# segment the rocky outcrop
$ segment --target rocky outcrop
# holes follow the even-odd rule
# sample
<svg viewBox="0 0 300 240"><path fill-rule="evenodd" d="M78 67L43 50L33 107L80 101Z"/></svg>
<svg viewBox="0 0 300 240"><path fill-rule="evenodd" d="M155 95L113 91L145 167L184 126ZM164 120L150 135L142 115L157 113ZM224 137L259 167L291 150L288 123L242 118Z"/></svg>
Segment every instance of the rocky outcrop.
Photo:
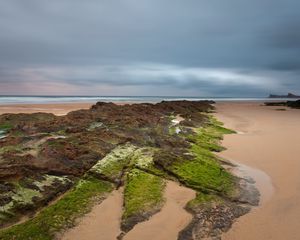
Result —
<svg viewBox="0 0 300 240"><path fill-rule="evenodd" d="M266 102L265 105L268 106L286 106L291 108L300 109L300 100L297 100L295 101L278 102Z"/></svg>
<svg viewBox="0 0 300 240"><path fill-rule="evenodd" d="M293 93L289 93L286 95L279 95L271 94L270 93L269 98L300 98L300 96L299 95L291 94Z"/></svg>
<svg viewBox="0 0 300 240"><path fill-rule="evenodd" d="M74 179L81 177L116 147L121 145L130 144L140 148L145 147L159 148L167 151L173 149L184 149L190 144L178 136L169 134L169 128L171 124L172 116L180 115L186 119L187 125L194 126L199 126L205 121L206 116L202 114L213 110L212 102L206 101L175 101L173 102L163 102L155 104L135 104L119 106L113 103L98 102L88 110L73 111L65 116L57 116L45 113L23 114L5 114L0 116L0 124L1 136L6 135L0 139L0 178L1 184L0 201L3 211L0 211L0 225L11 221L16 217L28 212L33 211L46 203L55 196L65 191L72 186ZM123 181L123 172L111 176L102 174L98 176L120 185ZM54 178L66 180L57 181L48 180ZM26 196L28 198L24 203L22 198ZM99 173L90 171L90 175Z"/></svg>
<svg viewBox="0 0 300 240"><path fill-rule="evenodd" d="M102 158L116 146L120 144L128 142L144 146L175 147L184 143L174 136L174 137L168 135L171 114L179 114L188 119L190 123L199 124L204 117L198 112L206 112L213 109L209 102L197 102L176 101L172 102L163 102L156 104L136 104L120 106L112 103L106 103L100 102L94 105L88 110L82 110L71 112L65 116L58 117L51 114L42 113L30 114L5 114L0 117L0 126L9 124L11 126L7 131L7 138L0 140L0 157L1 161L0 174L0 178L3 179L14 177L19 177L32 170L43 173L53 173L61 175L69 175L80 176ZM36 154L32 154L35 150Z"/></svg>

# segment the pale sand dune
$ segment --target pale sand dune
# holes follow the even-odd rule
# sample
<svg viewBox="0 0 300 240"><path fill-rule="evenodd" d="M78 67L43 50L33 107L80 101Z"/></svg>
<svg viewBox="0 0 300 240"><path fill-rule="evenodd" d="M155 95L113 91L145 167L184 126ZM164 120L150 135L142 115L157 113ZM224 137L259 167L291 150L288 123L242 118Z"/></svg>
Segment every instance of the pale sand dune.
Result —
<svg viewBox="0 0 300 240"><path fill-rule="evenodd" d="M267 240L265 239L280 240L287 239L289 240L300 239L300 110L275 111L276 107L274 108L262 106L258 103L216 103L217 111L217 117L224 122L227 127L237 130L241 134L226 135L223 145L229 149L220 154L224 157L261 170L270 176L274 189L273 194L266 192L265 186L258 186L262 192L263 202L258 208L254 209L248 214L240 218L233 226L231 230L221 238L225 240Z"/></svg>
<svg viewBox="0 0 300 240"><path fill-rule="evenodd" d="M130 232L125 235L124 240L165 240L175 240L180 230L187 226L192 219L192 215L187 212L184 208L187 202L195 198L195 191L185 187L181 186L174 182L168 181L166 188L165 194L166 202L161 211L156 214L147 221L140 223L133 228Z"/></svg>
<svg viewBox="0 0 300 240"><path fill-rule="evenodd" d="M122 189L113 191L101 204L94 206L91 212L85 215L77 226L69 230L63 235L62 240L100 240L111 240L116 239L121 232L119 226L122 213L122 209L123 199Z"/></svg>

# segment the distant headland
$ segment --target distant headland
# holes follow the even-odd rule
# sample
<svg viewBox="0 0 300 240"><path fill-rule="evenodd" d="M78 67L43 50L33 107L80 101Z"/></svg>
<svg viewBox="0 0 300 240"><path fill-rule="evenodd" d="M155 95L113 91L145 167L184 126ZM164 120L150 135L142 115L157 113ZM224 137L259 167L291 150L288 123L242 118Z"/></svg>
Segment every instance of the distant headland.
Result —
<svg viewBox="0 0 300 240"><path fill-rule="evenodd" d="M271 94L270 93L269 98L300 98L300 96L299 95L291 94L293 93L289 93L286 95L279 95Z"/></svg>

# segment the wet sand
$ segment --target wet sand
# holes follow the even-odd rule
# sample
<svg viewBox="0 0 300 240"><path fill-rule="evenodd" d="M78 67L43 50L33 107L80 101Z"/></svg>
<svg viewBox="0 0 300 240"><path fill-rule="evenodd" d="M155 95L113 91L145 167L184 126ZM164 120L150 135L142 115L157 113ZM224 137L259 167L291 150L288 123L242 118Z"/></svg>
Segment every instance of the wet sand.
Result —
<svg viewBox="0 0 300 240"><path fill-rule="evenodd" d="M277 107L268 107L262 106L258 103L228 103L216 103L218 119L224 122L226 126L239 132L240 134L226 135L222 144L228 149L220 154L223 157L250 167L252 169L259 169L269 176L269 180L254 176L258 182L257 186L261 192L262 196L262 200L259 207L255 208L248 214L238 219L231 229L221 237L225 240L264 240L268 239L277 240L287 239L292 240L300 239L300 158L300 110L287 109L287 111L276 111ZM270 180L273 186L273 190L270 190Z"/></svg>
<svg viewBox="0 0 300 240"><path fill-rule="evenodd" d="M122 214L123 195L123 191L120 187L120 189L114 191L101 203L93 207L92 211L84 216L80 221L80 223L75 227L69 230L63 235L62 240L82 240L86 239L91 240L111 240L116 239L119 234L121 233L120 228L120 221Z"/></svg>
<svg viewBox="0 0 300 240"><path fill-rule="evenodd" d="M122 239L127 240L135 240L139 239L146 240L173 240L177 239L177 236L180 231L187 226L192 219L192 215L187 212L184 208L187 202L195 198L195 191L185 187L181 186L174 182L168 180L166 188L165 193L166 202L161 211L154 215L147 221L138 224Z"/></svg>
<svg viewBox="0 0 300 240"><path fill-rule="evenodd" d="M165 196L166 201L161 211L154 215L147 221L137 224L130 232L125 235L124 240L134 240L138 239L149 240L155 239L160 240L172 240L177 239L178 232L181 230L191 221L192 217L184 208L187 202L195 198L195 191L179 185L174 182L168 181L167 183L164 198ZM93 207L92 211L81 218L78 225L64 233L62 240L81 240L85 239L94 240L110 240L117 239L117 236L121 233L120 228L120 223L122 214L123 196L122 190L115 190L101 203Z"/></svg>

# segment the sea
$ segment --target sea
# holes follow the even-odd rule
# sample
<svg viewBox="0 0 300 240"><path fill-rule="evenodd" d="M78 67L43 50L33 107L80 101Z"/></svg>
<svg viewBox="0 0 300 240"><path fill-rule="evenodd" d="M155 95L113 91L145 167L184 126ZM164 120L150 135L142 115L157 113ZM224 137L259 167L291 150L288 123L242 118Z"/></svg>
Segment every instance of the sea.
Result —
<svg viewBox="0 0 300 240"><path fill-rule="evenodd" d="M231 97L194 97L172 96L0 96L0 105L15 104L32 104L55 103L69 103L90 102L92 103L100 101L105 102L146 102L153 103L163 101L186 100L194 101L203 100L212 100L217 102L220 101L272 101L277 100L283 101L289 99L282 99L259 98L255 97L251 98Z"/></svg>

